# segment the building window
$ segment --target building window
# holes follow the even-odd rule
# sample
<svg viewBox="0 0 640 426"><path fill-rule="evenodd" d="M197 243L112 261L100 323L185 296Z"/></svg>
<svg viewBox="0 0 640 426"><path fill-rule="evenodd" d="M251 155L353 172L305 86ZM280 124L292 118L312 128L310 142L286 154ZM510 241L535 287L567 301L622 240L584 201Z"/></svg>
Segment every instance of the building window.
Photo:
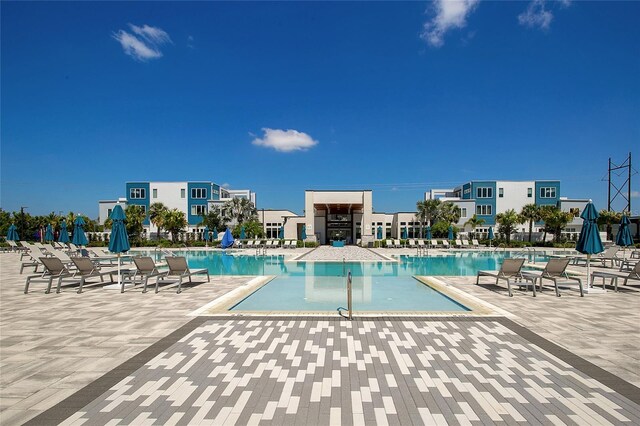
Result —
<svg viewBox="0 0 640 426"><path fill-rule="evenodd" d="M528 198L532 198L532 192L533 192L532 188L527 188L527 196Z"/></svg>
<svg viewBox="0 0 640 426"><path fill-rule="evenodd" d="M130 198L133 199L142 199L146 198L146 192L145 188L130 188Z"/></svg>
<svg viewBox="0 0 640 426"><path fill-rule="evenodd" d="M503 188L499 188L499 195L497 195L501 198L505 197L504 196L504 190Z"/></svg>
<svg viewBox="0 0 640 426"><path fill-rule="evenodd" d="M152 195L154 199L158 197L158 194L157 189L153 189L152 191Z"/></svg>
<svg viewBox="0 0 640 426"><path fill-rule="evenodd" d="M107 215L108 219L110 217L112 213L112 209L108 209Z"/></svg>
<svg viewBox="0 0 640 426"><path fill-rule="evenodd" d="M192 205L191 208L191 215L198 216L203 215L207 213L207 206L205 205Z"/></svg>
<svg viewBox="0 0 640 426"><path fill-rule="evenodd" d="M479 215L492 215L492 205L477 205L476 208L476 214Z"/></svg>
<svg viewBox="0 0 640 426"><path fill-rule="evenodd" d="M574 217L579 217L580 213L580 209L578 208L570 208L569 211Z"/></svg>
<svg viewBox="0 0 640 426"><path fill-rule="evenodd" d="M467 216L467 208L461 208L461 216L462 218L466 218Z"/></svg>
<svg viewBox="0 0 640 426"><path fill-rule="evenodd" d="M282 223L266 223L265 228L266 233L266 237L269 239L277 239L279 235L279 231L281 226L282 226Z"/></svg>
<svg viewBox="0 0 640 426"><path fill-rule="evenodd" d="M186 190L184 188L182 189L181 190L181 198L183 198L184 199L186 194Z"/></svg>
<svg viewBox="0 0 640 426"><path fill-rule="evenodd" d="M206 188L192 188L191 191L191 198L194 199L206 199L207 197L207 192Z"/></svg>
<svg viewBox="0 0 640 426"><path fill-rule="evenodd" d="M541 187L540 190L540 198L556 198L556 188L554 187Z"/></svg>
<svg viewBox="0 0 640 426"><path fill-rule="evenodd" d="M476 198L493 198L493 188L489 187L478 187L476 190Z"/></svg>

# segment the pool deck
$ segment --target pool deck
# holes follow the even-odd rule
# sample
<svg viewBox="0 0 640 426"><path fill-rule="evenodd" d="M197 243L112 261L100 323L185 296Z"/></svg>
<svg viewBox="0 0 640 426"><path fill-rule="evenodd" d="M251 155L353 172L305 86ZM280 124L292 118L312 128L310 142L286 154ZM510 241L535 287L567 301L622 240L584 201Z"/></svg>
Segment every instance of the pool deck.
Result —
<svg viewBox="0 0 640 426"><path fill-rule="evenodd" d="M0 254L0 424L57 424L69 416L68 424L105 424L117 418L123 424L362 424L366 423L391 424L483 424L525 421L536 423L615 424L640 422L640 292L636 284L617 293L589 294L581 299L575 290L567 290L558 299L550 289L533 299L530 293L517 292L509 299L503 286L473 285L476 277L434 277L443 283L497 307L504 315L481 318L358 317L353 323L333 317L196 317L188 315L214 299L244 285L251 277L212 277L210 284L198 277L179 294L167 287L157 294L142 294L137 287L122 294L91 285L79 296L73 288L63 288L62 294L44 294L44 284L35 284L28 295L23 294L25 275L19 275L19 254ZM415 249L377 249L383 255L415 254ZM285 254L303 254L305 249L281 250Z"/></svg>

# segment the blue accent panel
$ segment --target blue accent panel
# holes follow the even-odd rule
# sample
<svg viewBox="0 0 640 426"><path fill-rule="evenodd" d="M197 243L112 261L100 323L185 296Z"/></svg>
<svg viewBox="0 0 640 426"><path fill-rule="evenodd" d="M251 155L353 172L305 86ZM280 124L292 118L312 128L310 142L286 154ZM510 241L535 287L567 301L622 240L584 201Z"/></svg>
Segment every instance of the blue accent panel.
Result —
<svg viewBox="0 0 640 426"><path fill-rule="evenodd" d="M203 221L200 215L191 215L191 207L194 205L202 205L207 206L209 200L211 196L211 190L212 186L211 183L203 182L199 182L195 183L187 182L187 193L188 197L187 216L188 224L193 226L199 224ZM192 189L204 189L206 192L206 197L201 199L196 199L192 198Z"/></svg>
<svg viewBox="0 0 640 426"><path fill-rule="evenodd" d="M467 192L467 190L471 190L471 182L467 183L465 183L462 188L462 199L471 199L473 198L471 192Z"/></svg>
<svg viewBox="0 0 640 426"><path fill-rule="evenodd" d="M220 198L220 186L214 183L211 184L211 189L212 193L210 197L210 199L215 200L219 200Z"/></svg>
<svg viewBox="0 0 640 426"><path fill-rule="evenodd" d="M143 223L145 225L149 225L150 221L148 217L148 213L149 209L150 205L150 186L149 182L130 182L126 184L126 196L128 205L140 205L145 206L145 210L147 213L147 215ZM145 190L145 198L131 198L131 188L141 188Z"/></svg>
<svg viewBox="0 0 640 426"><path fill-rule="evenodd" d="M536 205L540 206L545 205L552 205L557 206L560 198L560 181L535 181L535 201ZM540 195L540 189L549 187L555 188L556 193L554 198L542 198Z"/></svg>
<svg viewBox="0 0 640 426"><path fill-rule="evenodd" d="M471 185L471 198L475 200L476 206L481 205L491 205L492 209L492 215L477 215L477 217L485 220L485 225L495 225L496 223L495 219L496 213L496 200L497 194L496 181L474 181L470 183ZM492 188L492 197L488 198L477 198L477 188L486 188Z"/></svg>

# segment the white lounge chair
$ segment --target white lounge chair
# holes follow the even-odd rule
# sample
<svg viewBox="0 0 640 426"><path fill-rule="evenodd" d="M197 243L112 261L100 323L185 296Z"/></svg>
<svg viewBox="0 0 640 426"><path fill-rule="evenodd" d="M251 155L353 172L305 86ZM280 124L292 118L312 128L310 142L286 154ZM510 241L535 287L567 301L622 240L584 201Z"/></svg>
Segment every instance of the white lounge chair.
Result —
<svg viewBox="0 0 640 426"><path fill-rule="evenodd" d="M111 282L113 282L113 274L117 275L118 271L117 269L102 270L100 266L95 264L90 258L84 257L77 257L72 259L72 261L76 268L76 270L73 275L74 278L80 277L79 287L77 291L78 294L82 293L83 287L87 279L98 277L100 278L101 282L104 282L104 276L109 274ZM57 293L60 293L60 285L62 280L59 280L58 284Z"/></svg>
<svg viewBox="0 0 640 426"><path fill-rule="evenodd" d="M479 248L480 246L480 244L478 240L476 239L472 239L472 244L473 248Z"/></svg>
<svg viewBox="0 0 640 426"><path fill-rule="evenodd" d="M458 248L462 248L462 244L461 240L457 239L456 241L455 239L455 247Z"/></svg>
<svg viewBox="0 0 640 426"><path fill-rule="evenodd" d="M414 248L416 247L416 243L414 239L409 239L407 243L407 246L410 248Z"/></svg>
<svg viewBox="0 0 640 426"><path fill-rule="evenodd" d="M468 240L463 240L465 239L461 240L462 245L460 246L463 248L469 248L470 246L470 244Z"/></svg>
<svg viewBox="0 0 640 426"><path fill-rule="evenodd" d="M451 248L450 247L449 241L447 240L442 240L441 242L442 248L447 249Z"/></svg>
<svg viewBox="0 0 640 426"><path fill-rule="evenodd" d="M402 248L402 246L400 240L396 239L395 239L393 243L394 243L394 247L397 248Z"/></svg>
<svg viewBox="0 0 640 426"><path fill-rule="evenodd" d="M393 248L395 247L393 241L388 239L386 241L386 248Z"/></svg>

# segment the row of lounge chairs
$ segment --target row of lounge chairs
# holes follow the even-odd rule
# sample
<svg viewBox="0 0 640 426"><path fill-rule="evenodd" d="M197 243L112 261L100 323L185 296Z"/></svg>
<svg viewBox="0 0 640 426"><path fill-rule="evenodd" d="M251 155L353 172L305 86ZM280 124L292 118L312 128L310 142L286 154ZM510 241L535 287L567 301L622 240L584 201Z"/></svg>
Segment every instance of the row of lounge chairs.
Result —
<svg viewBox="0 0 640 426"><path fill-rule="evenodd" d="M476 281L476 285L480 285L480 277L490 277L495 279L496 286L500 280L506 280L509 297L513 297L512 284L527 288L531 285L534 298L536 295L536 283L538 283L540 293L542 290L544 280L549 280L553 282L555 290L556 296L561 297L559 285L565 286L573 284L578 284L581 298L584 296L583 282L580 278L569 275L566 270L571 260L570 258L554 258L550 259L543 270L539 271L522 271L525 259L520 258L516 259L505 259L499 271L478 271ZM593 285L596 278L602 278L604 288L606 279L610 279L617 293L618 289L618 279L623 279L623 285L627 285L629 280L640 280L640 262L635 264L634 268L628 273L601 271L594 271L590 277L590 284Z"/></svg>
<svg viewBox="0 0 640 426"><path fill-rule="evenodd" d="M104 277L109 275L111 282L114 282L114 274L117 278L118 269L113 267L105 268L86 257L73 257L70 263L66 263L58 257L54 256L49 257L45 256L39 259L44 269L40 274L28 276L25 284L24 293L28 294L30 285L35 282L42 282L47 283L46 294L50 293L54 281L56 281L56 293L60 293L63 281L72 281L68 284L78 284L77 293L81 293L87 280L93 278L100 278L100 282L104 282ZM135 269L121 269L121 292L124 292L126 284L135 283L138 278L143 286L143 293L147 292L148 283L150 278L155 278L155 293L159 292L159 285L168 279L176 277L168 283L177 282L177 293L181 293L182 281L187 278L192 283L192 276L198 274L206 274L209 283L210 277L207 269L190 269L185 257L165 256L166 264L156 264L150 256L133 258Z"/></svg>
<svg viewBox="0 0 640 426"><path fill-rule="evenodd" d="M477 239L470 240L456 240L452 245L448 240L438 239L427 240L419 239L408 239L404 245L402 245L400 240L394 239L395 240L387 239L385 242L387 248L442 248L447 249L452 247L461 248L477 248L482 247Z"/></svg>
<svg viewBox="0 0 640 426"><path fill-rule="evenodd" d="M297 248L297 240L284 240L281 245L281 241L277 239L273 240L267 240L263 242L263 240L249 240L245 243L238 242L237 245L238 248L286 248Z"/></svg>

